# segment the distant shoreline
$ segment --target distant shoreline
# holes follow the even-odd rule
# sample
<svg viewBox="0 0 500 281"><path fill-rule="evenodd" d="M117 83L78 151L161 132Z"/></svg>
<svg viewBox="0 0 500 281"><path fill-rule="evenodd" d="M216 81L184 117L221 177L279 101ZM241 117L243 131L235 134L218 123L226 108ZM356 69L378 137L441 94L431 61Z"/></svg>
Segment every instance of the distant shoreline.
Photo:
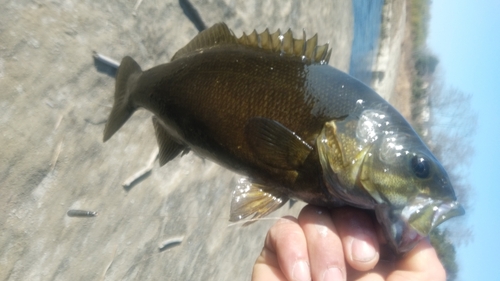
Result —
<svg viewBox="0 0 500 281"><path fill-rule="evenodd" d="M406 20L406 1L392 0L386 0L383 7L382 12L381 32L379 42L378 52L375 58L372 69L372 75L371 87L385 99L389 101L395 96L396 85L401 78L399 74L400 63L403 56L403 50L402 46L407 45L405 44Z"/></svg>

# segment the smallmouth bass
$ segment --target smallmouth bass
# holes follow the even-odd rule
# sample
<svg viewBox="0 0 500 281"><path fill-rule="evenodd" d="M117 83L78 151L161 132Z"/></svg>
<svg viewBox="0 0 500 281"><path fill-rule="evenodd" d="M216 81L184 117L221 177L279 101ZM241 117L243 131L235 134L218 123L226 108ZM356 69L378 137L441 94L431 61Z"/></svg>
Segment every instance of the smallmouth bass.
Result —
<svg viewBox="0 0 500 281"><path fill-rule="evenodd" d="M220 23L200 33L189 43L175 54L171 62L143 71L131 57L124 57L117 73L114 105L104 131L104 141L108 140L139 107L145 108L154 114L153 123L159 148L160 166L190 150L244 176L238 183L233 192L230 220L237 221L249 217L260 218L279 208L292 197L316 205L330 207L349 205L374 211L390 245L396 253L402 254L410 250L436 226L449 218L463 214L445 170L404 118L390 105L370 88L354 78L328 65L330 53L327 45L317 46L317 37L298 39L293 38L291 31L282 34L278 31L272 34L268 30L236 38L224 23Z"/></svg>

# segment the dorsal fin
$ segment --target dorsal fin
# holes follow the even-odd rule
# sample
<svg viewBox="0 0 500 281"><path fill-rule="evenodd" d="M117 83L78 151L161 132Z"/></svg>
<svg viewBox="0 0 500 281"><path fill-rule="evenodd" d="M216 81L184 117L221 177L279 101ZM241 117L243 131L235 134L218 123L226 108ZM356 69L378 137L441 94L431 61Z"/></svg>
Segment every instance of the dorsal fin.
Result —
<svg viewBox="0 0 500 281"><path fill-rule="evenodd" d="M227 45L234 44L271 51L277 53L282 56L295 57L301 58L303 62L310 64L328 64L331 55L331 51L326 44L319 46L317 44L317 34L307 40L304 31L302 40L294 38L290 29L283 35L279 29L274 33L271 34L268 29L259 34L255 29L250 35L244 34L238 39L225 23L218 23L201 32L186 45L175 54L172 59L173 60L183 57L197 50L222 45Z"/></svg>
<svg viewBox="0 0 500 281"><path fill-rule="evenodd" d="M258 34L255 29L251 34L247 35L243 33L242 37L237 39L239 44L254 47L258 47L262 49L278 53L283 56L292 56L301 58L304 62L314 64L328 64L332 50L328 48L328 44L317 46L317 34L307 40L305 32L303 32L303 39L298 39L294 38L291 30L289 29L286 33L282 34L279 29L275 33L271 34L267 28L262 33Z"/></svg>
<svg viewBox="0 0 500 281"><path fill-rule="evenodd" d="M219 45L233 44L237 44L237 39L232 32L225 23L217 23L211 27L201 32L195 37L185 46L176 52L176 54L172 57L172 61L179 58L184 56L196 50Z"/></svg>

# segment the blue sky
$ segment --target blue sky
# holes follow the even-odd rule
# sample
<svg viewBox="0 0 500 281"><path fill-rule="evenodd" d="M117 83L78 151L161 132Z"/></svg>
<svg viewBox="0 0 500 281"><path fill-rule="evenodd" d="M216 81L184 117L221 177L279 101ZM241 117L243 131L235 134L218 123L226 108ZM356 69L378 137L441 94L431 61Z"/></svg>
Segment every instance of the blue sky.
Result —
<svg viewBox="0 0 500 281"><path fill-rule="evenodd" d="M500 173L500 166L497 161L500 160L500 28L500 1L492 0L467 1L463 0L441 0L432 2L431 11L430 33L427 41L429 48L440 58L440 66L444 73L446 85L456 87L466 93L472 94L472 107L478 114L478 127L474 140L475 154L471 163L470 179L474 189L471 201L472 209L468 211L468 224L473 228L474 239L469 245L458 248L458 260L460 268L459 280L498 280L500 273L499 257L500 249L499 235L500 231L500 188L495 177Z"/></svg>

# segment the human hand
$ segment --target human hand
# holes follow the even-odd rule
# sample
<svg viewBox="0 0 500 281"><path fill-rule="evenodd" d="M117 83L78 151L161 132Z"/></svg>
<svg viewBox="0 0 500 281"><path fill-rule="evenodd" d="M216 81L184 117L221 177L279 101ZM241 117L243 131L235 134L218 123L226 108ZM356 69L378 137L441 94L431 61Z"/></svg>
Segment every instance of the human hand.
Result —
<svg viewBox="0 0 500 281"><path fill-rule="evenodd" d="M268 232L263 249L254 266L252 280L378 280L398 281L415 280L446 280L446 273L434 249L426 239L419 242L414 249L397 261L391 262L380 260L379 245L384 241L383 237L378 238L376 227L369 216L363 210L347 207L330 210L308 205L301 212L298 218L288 217L281 218Z"/></svg>

